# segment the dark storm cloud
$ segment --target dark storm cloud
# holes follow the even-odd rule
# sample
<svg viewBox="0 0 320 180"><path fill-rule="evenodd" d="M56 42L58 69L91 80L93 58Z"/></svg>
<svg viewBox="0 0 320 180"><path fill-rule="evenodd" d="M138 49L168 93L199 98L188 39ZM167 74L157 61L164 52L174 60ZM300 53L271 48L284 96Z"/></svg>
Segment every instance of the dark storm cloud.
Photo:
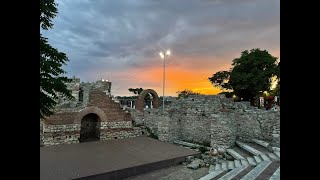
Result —
<svg viewBox="0 0 320 180"><path fill-rule="evenodd" d="M280 19L279 0L168 0L97 0L93 1L85 0L58 0L58 15L54 20L54 29L42 33L47 37L52 45L67 54L70 60L66 68L70 75L80 76L84 81L94 80L96 76L110 72L114 73L155 67L161 65L158 52L163 49L168 48L172 49L171 64L187 68L208 68L208 59L212 58L212 64L230 63L235 56L239 56L242 50L261 47L270 51L279 50L280 38Z"/></svg>

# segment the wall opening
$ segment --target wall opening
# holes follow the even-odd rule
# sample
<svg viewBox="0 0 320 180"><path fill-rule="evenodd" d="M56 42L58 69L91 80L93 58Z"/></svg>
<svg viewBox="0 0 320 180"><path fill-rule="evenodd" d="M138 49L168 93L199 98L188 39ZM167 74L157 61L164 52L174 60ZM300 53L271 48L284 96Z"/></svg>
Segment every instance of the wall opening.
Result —
<svg viewBox="0 0 320 180"><path fill-rule="evenodd" d="M101 121L99 116L95 114L91 113L83 117L81 121L80 138L80 140L79 138L80 143L85 142L95 141L99 141L100 139L100 129Z"/></svg>
<svg viewBox="0 0 320 180"><path fill-rule="evenodd" d="M161 104L160 105L160 100L157 94L154 90L150 89L149 89L142 91L138 97L138 98L135 104L136 104L136 109L142 111L146 108L158 108Z"/></svg>

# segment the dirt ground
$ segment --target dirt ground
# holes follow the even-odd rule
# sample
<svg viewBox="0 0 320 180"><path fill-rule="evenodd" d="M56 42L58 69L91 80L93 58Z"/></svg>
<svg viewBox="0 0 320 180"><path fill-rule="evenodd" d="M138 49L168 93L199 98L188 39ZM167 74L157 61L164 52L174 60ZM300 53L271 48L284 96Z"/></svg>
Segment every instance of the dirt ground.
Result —
<svg viewBox="0 0 320 180"><path fill-rule="evenodd" d="M134 176L124 179L125 180L197 180L202 177L208 174L208 168L205 167L195 170L187 168L185 165L175 165L177 166L173 166L166 168L165 168Z"/></svg>

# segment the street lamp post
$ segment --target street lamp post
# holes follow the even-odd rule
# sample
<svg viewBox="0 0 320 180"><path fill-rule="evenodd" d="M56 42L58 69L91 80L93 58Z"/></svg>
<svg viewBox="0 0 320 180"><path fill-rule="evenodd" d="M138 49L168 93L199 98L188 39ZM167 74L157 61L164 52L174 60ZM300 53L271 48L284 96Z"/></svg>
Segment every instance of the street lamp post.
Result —
<svg viewBox="0 0 320 180"><path fill-rule="evenodd" d="M162 109L164 113L164 108L165 104L164 99L165 85L165 60L166 56L170 56L171 54L170 50L165 51L167 52L162 52L162 50L159 54L160 56L163 60L163 105Z"/></svg>

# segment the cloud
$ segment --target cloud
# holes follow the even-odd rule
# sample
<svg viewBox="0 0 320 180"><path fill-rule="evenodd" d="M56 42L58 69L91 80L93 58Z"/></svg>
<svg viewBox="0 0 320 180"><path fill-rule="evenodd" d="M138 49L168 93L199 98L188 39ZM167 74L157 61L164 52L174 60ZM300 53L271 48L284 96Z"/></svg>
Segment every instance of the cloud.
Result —
<svg viewBox="0 0 320 180"><path fill-rule="evenodd" d="M128 86L124 83L130 83L130 79L135 72L145 72L151 69L162 68L162 62L158 55L159 51L168 48L172 50L172 56L168 60L168 67L180 68L183 72L188 71L209 72L213 73L221 68L229 67L233 59L240 56L241 51L254 48L267 49L270 53L276 52L279 57L280 41L280 2L276 0L203 0L198 1L190 0L161 0L130 0L112 1L98 0L94 1L84 0L58 0L58 16L53 20L54 29L42 32L53 46L66 53L70 60L65 68L70 76L74 75L78 76L84 81L93 81L109 73L113 74L114 85L120 89ZM144 80L141 86L159 86L151 80L147 81L140 75L140 79Z"/></svg>

